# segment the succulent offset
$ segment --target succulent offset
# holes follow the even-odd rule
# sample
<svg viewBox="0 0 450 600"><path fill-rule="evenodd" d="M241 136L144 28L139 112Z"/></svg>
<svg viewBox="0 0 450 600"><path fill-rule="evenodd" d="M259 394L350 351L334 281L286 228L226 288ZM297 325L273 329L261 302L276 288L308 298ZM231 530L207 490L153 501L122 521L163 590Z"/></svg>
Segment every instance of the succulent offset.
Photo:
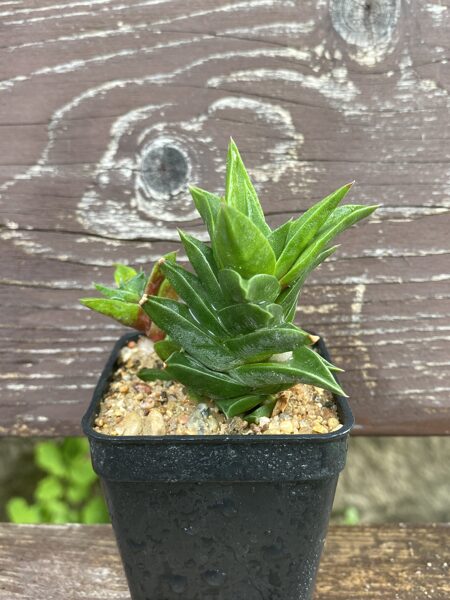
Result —
<svg viewBox="0 0 450 600"><path fill-rule="evenodd" d="M339 370L318 354L313 348L316 338L293 323L299 295L309 273L336 251L337 247L329 245L335 236L374 211L378 206L339 205L352 185L345 185L313 206L298 218L290 220L273 230L267 224L258 198L235 144L232 140L228 149L225 196L221 197L196 187L190 189L194 203L208 230L210 239L209 245L181 231L180 237L193 271L188 270L176 262L174 253L163 257L154 268L150 277L119 264L116 270L117 289L95 286L106 298L82 299L83 304L144 332L154 340L154 349L164 363L164 369L142 369L138 375L145 380L172 380L181 382L194 400L212 399L228 418L240 415L253 422L272 413L277 393L299 383L310 384L345 395L332 373Z"/></svg>

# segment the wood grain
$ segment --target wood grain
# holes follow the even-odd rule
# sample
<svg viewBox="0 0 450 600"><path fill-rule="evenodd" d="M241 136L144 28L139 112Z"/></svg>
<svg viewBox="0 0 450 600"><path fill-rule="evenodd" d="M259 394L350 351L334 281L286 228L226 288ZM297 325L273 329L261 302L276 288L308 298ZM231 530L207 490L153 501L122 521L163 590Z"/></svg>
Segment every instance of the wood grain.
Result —
<svg viewBox="0 0 450 600"><path fill-rule="evenodd" d="M449 525L403 526L390 525L379 527L332 527L327 538L326 547L319 572L315 600L379 599L390 600L421 600L425 599L446 600L450 593L449 564ZM58 600L65 598L72 600L130 600L112 531L109 526L33 526L0 524L0 600Z"/></svg>
<svg viewBox="0 0 450 600"><path fill-rule="evenodd" d="M324 336L337 363L347 369L342 379L357 416L356 434L440 434L450 432L450 240L450 68L450 2L326 0L79 0L62 3L33 0L3 1L0 8L0 243L1 345L0 408L1 434L74 434L106 356L121 329L79 307L76 299L87 294L92 281L109 282L114 261L146 266L176 242L178 226L195 233L201 230L186 189L187 181L220 191L228 135L234 135L251 171L272 225L305 210L309 204L347 181L358 180L350 201L384 205L370 221L343 235L339 255L317 271L302 299L298 322Z"/></svg>

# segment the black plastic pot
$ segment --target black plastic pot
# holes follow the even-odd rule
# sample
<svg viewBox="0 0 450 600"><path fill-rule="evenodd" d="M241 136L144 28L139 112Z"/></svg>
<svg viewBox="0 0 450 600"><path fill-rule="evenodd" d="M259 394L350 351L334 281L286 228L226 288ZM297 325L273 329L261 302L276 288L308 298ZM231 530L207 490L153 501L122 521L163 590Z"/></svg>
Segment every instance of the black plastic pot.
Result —
<svg viewBox="0 0 450 600"><path fill-rule="evenodd" d="M110 380L119 351L126 342L137 337L133 334L122 337L116 344L96 387L91 404L83 419L83 428L90 441L93 466L101 479L133 600L307 600L311 598L339 473L345 465L348 435L354 422L347 400L341 397L335 398L343 427L338 432L316 435L204 436L108 436L95 432L92 426L101 400ZM321 341L318 350L328 359L325 347Z"/></svg>

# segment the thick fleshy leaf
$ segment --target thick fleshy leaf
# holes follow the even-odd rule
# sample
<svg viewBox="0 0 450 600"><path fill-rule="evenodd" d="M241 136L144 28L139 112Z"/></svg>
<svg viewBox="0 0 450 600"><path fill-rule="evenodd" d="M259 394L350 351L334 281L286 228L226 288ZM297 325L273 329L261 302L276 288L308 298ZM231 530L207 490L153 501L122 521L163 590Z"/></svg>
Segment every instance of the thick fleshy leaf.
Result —
<svg viewBox="0 0 450 600"><path fill-rule="evenodd" d="M272 247L274 251L276 258L278 259L285 246L286 242L288 238L290 228L292 223L292 219L290 219L274 230L268 235L268 240Z"/></svg>
<svg viewBox="0 0 450 600"><path fill-rule="evenodd" d="M259 395L248 395L246 396L241 396L237 398L221 399L217 399L216 403L228 419L246 412L260 405L266 397Z"/></svg>
<svg viewBox="0 0 450 600"><path fill-rule="evenodd" d="M143 368L138 371L137 376L144 381L158 381L156 380L165 381L172 381L174 378L173 374L171 374L169 369L159 369Z"/></svg>
<svg viewBox="0 0 450 600"><path fill-rule="evenodd" d="M280 286L277 279L273 275L263 274L255 275L249 279L245 279L240 276L238 272L232 269L222 269L219 273L219 281L223 295L235 302L271 302L277 299L280 292Z"/></svg>
<svg viewBox="0 0 450 600"><path fill-rule="evenodd" d="M220 197L215 194L206 191L197 187L190 187L189 190L193 199L195 206L207 228L211 240L213 239L214 235L215 224L220 207L222 203Z"/></svg>
<svg viewBox="0 0 450 600"><path fill-rule="evenodd" d="M246 288L246 300L252 302L274 302L280 293L280 284L275 276L266 274L258 274L247 280Z"/></svg>
<svg viewBox="0 0 450 600"><path fill-rule="evenodd" d="M226 374L211 370L187 354L182 352L172 354L167 361L168 367L175 377L179 381L188 388L192 388L197 393L204 394L211 398L225 398L234 397L247 394L251 391L249 387L238 382Z"/></svg>
<svg viewBox="0 0 450 600"><path fill-rule="evenodd" d="M180 350L180 346L171 340L166 338L166 339L158 341L154 343L154 349L156 353L162 361L166 361L169 356L175 352Z"/></svg>
<svg viewBox="0 0 450 600"><path fill-rule="evenodd" d="M341 395L345 394L327 367L321 360L320 356L313 350L306 346L303 346L294 350L292 358L284 362L270 362L249 364L232 369L231 374L244 384L261 390L270 389L277 385L290 386L300 382L321 387Z"/></svg>
<svg viewBox="0 0 450 600"><path fill-rule="evenodd" d="M179 303L162 298L151 297L144 305L144 309L151 318L173 341L203 364L214 370L226 371L235 357L218 341L197 325L191 316L186 314Z"/></svg>
<svg viewBox="0 0 450 600"><path fill-rule="evenodd" d="M282 252L277 261L276 268L276 275L279 279L286 273L298 258L303 251L312 241L314 237L330 216L338 204L346 196L352 185L351 183L342 187L328 196L320 202L314 205L309 209L300 217L291 224L286 244Z"/></svg>
<svg viewBox="0 0 450 600"><path fill-rule="evenodd" d="M229 331L233 333L246 333L268 325L273 318L271 312L255 304L243 303L236 304L218 311L218 316Z"/></svg>
<svg viewBox="0 0 450 600"><path fill-rule="evenodd" d="M115 267L114 278L115 282L117 286L121 286L133 277L137 275L137 271L133 268L123 264L117 263Z"/></svg>
<svg viewBox="0 0 450 600"><path fill-rule="evenodd" d="M225 342L226 347L237 356L247 362L254 362L259 360L263 360L271 355L291 351L302 345L311 343L308 333L296 327L288 328L281 327L277 328L265 328L243 335L231 338Z"/></svg>
<svg viewBox="0 0 450 600"><path fill-rule="evenodd" d="M212 250L208 245L185 233L179 230L180 237L190 262L202 283L202 285L215 307L222 307L224 303L222 291L218 281L216 272L217 270L214 259Z"/></svg>
<svg viewBox="0 0 450 600"><path fill-rule="evenodd" d="M223 205L220 209L217 219L213 244L214 256L220 269L230 268L238 272L243 278L249 278L259 273L274 274L276 258L269 242L263 234L250 219L231 206Z"/></svg>
<svg viewBox="0 0 450 600"><path fill-rule="evenodd" d="M260 419L263 417L270 418L276 403L276 398L272 396L266 396L266 400L260 406L250 413L243 418L250 423L254 423L258 424Z"/></svg>
<svg viewBox="0 0 450 600"><path fill-rule="evenodd" d="M319 233L313 242L306 248L292 267L280 280L281 285L285 285L294 280L301 271L308 268L315 260L320 253L331 240L337 235L355 223L373 213L379 206L346 205L335 210L330 217L330 226L326 225Z"/></svg>
<svg viewBox="0 0 450 600"><path fill-rule="evenodd" d="M214 313L210 309L205 300L206 294L197 277L176 263L164 263L160 266L162 271L178 294L186 303L192 313L199 322L203 329L215 335L224 335L226 331Z"/></svg>
<svg viewBox="0 0 450 600"><path fill-rule="evenodd" d="M138 304L126 302L119 300L100 298L86 298L80 299L80 303L89 308L95 311L112 318L127 326L135 327L139 321L139 314L141 309Z"/></svg>
<svg viewBox="0 0 450 600"><path fill-rule="evenodd" d="M265 221L264 214L257 195L243 162L236 145L231 138L228 149L227 162L225 202L249 218L260 231L266 236L270 234L271 230Z"/></svg>
<svg viewBox="0 0 450 600"><path fill-rule="evenodd" d="M295 316L296 309L298 302L298 298L302 287L309 273L337 250L339 246L337 245L321 252L317 258L308 267L308 268L301 272L289 287L285 288L276 300L283 308L285 321L292 322Z"/></svg>

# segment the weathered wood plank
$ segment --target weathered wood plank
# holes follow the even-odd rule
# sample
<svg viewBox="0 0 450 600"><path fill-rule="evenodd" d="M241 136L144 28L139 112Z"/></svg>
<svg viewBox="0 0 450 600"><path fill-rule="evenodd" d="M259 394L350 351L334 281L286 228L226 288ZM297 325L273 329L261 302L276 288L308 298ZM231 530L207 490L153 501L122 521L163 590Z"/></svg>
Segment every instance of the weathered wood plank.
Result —
<svg viewBox="0 0 450 600"><path fill-rule="evenodd" d="M0 434L78 434L80 417L118 328L76 305L93 280L108 282L115 260L144 266L174 244L177 226L197 232L200 228L186 190L186 179L214 190L221 189L227 137L232 133L243 151L272 224L300 211L345 181L357 179L352 201L384 204L371 221L344 235L339 258L320 268L303 297L299 317L301 324L324 335L337 361L348 370L341 379L351 396L358 423L356 433L450 433L450 274L449 270L450 238L450 72L449 67L450 3L346 0L319 1L229 0L102 0L61 3L28 0L1 3L0 12L0 289L1 313ZM179 168L157 162L168 147Z"/></svg>
<svg viewBox="0 0 450 600"><path fill-rule="evenodd" d="M390 525L381 527L332 527L329 532L317 582L316 600L379 599L421 600L425 598L446 600L450 593L449 564L449 525L403 526ZM81 600L107 599L128 600L129 596L112 532L110 526L23 526L0 524L0 600L35 600L39 598Z"/></svg>

